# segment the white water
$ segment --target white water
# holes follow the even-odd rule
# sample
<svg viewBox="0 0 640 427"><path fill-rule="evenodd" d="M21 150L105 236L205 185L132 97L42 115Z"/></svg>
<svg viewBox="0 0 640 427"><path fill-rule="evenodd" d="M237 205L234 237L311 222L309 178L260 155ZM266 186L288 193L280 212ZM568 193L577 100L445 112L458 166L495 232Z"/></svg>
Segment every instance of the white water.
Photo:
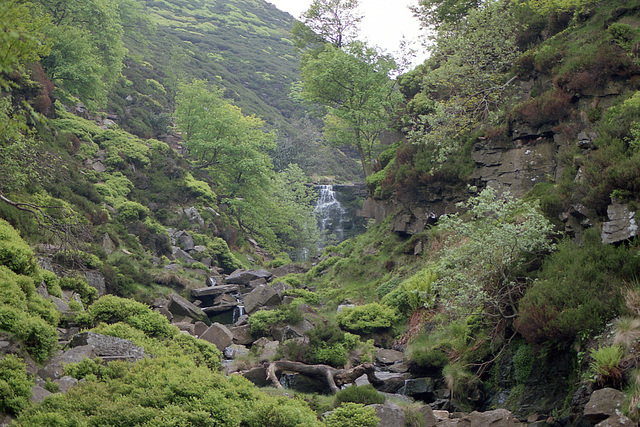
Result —
<svg viewBox="0 0 640 427"><path fill-rule="evenodd" d="M332 185L322 185L318 187L319 193L319 197L314 210L318 218L318 223L320 234L320 241L319 248L320 250L329 245L338 243L344 240L343 217L345 210L336 198L336 194Z"/></svg>

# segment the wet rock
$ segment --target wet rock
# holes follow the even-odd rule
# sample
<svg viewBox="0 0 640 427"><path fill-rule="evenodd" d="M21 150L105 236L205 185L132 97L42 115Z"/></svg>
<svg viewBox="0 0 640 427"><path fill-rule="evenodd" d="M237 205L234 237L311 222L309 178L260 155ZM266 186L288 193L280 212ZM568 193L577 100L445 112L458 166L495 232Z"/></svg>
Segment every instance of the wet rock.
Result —
<svg viewBox="0 0 640 427"><path fill-rule="evenodd" d="M377 363L385 365L392 365L396 363L402 362L404 357L404 353L394 350L377 348L375 351L375 358Z"/></svg>
<svg viewBox="0 0 640 427"><path fill-rule="evenodd" d="M225 279L228 284L236 284L244 286L248 286L251 281L263 278L263 279L268 280L272 277L272 274L266 270L261 269L259 270L238 270L229 275Z"/></svg>
<svg viewBox="0 0 640 427"><path fill-rule="evenodd" d="M376 415L380 420L378 427L405 427L406 417L404 410L397 404L391 402L387 402L384 404L380 404L368 405L376 410Z"/></svg>
<svg viewBox="0 0 640 427"><path fill-rule="evenodd" d="M217 350L223 351L225 347L229 346L233 341L233 334L225 326L221 324L216 322L211 325L199 338L207 341L215 345L219 349Z"/></svg>
<svg viewBox="0 0 640 427"><path fill-rule="evenodd" d="M205 297L215 297L222 294L234 292L237 292L239 288L237 285L216 285L203 288L195 289L190 292L194 298L202 299Z"/></svg>
<svg viewBox="0 0 640 427"><path fill-rule="evenodd" d="M108 361L113 360L118 360L137 361L142 359L147 355L141 347L137 346L131 341L126 339L89 332L84 332L74 336L69 344L72 347L90 346L98 357Z"/></svg>
<svg viewBox="0 0 640 427"><path fill-rule="evenodd" d="M267 285L260 285L244 297L245 310L248 314L252 314L259 309L266 306L275 306L281 303L280 297L276 291L271 287Z"/></svg>
<svg viewBox="0 0 640 427"><path fill-rule="evenodd" d="M430 393L433 393L434 389L434 382L433 378L429 377L423 377L425 378L410 379L405 381L405 383L402 388L398 392L398 394L401 394L414 397L418 397L423 396Z"/></svg>
<svg viewBox="0 0 640 427"><path fill-rule="evenodd" d="M624 399L624 395L621 391L610 388L606 388L594 391L584 409L584 417L593 423L597 423L615 415L621 410Z"/></svg>
<svg viewBox="0 0 640 427"><path fill-rule="evenodd" d="M185 298L175 294L171 294L168 299L167 309L175 316L185 316L195 320L196 321L204 321L206 324L208 319L205 313L201 309L185 299Z"/></svg>
<svg viewBox="0 0 640 427"><path fill-rule="evenodd" d="M628 205L620 203L617 199L612 198L612 204L607 207L607 215L610 221L603 223L602 228L602 243L607 244L623 241L635 236L638 234L638 226L635 219L635 211L631 210Z"/></svg>

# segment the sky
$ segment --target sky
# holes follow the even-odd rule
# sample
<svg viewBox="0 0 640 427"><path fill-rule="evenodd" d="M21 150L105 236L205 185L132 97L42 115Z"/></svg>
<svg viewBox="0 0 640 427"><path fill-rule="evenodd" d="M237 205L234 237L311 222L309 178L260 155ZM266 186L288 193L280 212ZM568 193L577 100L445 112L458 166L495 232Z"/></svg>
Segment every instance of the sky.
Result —
<svg viewBox="0 0 640 427"><path fill-rule="evenodd" d="M403 34L407 40L415 42L414 49L418 50L418 56L413 62L414 66L422 62L427 58L421 40L425 33L420 27L419 21L414 17L408 7L417 4L419 0L360 0L360 12L364 17L361 23L361 30L359 38L384 49L388 53L397 53ZM309 8L312 0L266 0L281 10L289 13L299 20L302 12Z"/></svg>

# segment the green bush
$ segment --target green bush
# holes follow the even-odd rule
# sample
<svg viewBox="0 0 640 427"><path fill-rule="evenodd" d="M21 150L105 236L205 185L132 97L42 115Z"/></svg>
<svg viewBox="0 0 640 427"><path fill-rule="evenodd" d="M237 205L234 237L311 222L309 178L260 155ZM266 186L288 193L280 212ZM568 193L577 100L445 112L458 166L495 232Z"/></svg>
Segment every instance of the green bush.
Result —
<svg viewBox="0 0 640 427"><path fill-rule="evenodd" d="M367 384L368 385L356 386L351 386L339 391L336 395L336 403L341 404L347 402L359 403L364 405L379 404L383 404L385 401L385 397L381 394L371 385Z"/></svg>
<svg viewBox="0 0 640 427"><path fill-rule="evenodd" d="M293 296L302 300L306 303L311 305L315 305L319 304L320 300L318 294L309 290L305 289L290 289L283 292L283 295L288 296Z"/></svg>
<svg viewBox="0 0 640 427"><path fill-rule="evenodd" d="M49 294L57 297L62 299L62 291L59 282L58 278L55 273L51 272L47 270L41 270L41 274L42 280L46 287Z"/></svg>
<svg viewBox="0 0 640 427"><path fill-rule="evenodd" d="M25 363L19 358L12 354L6 354L0 361L0 413L12 415L17 415L29 405L29 400L32 394L31 389L34 384L33 380L27 373Z"/></svg>
<svg viewBox="0 0 640 427"><path fill-rule="evenodd" d="M41 318L32 315L17 308L9 306L4 304L0 304L0 329L14 333L19 340L22 341L26 349L37 362L42 362L48 359L58 347L58 334L56 328Z"/></svg>
<svg viewBox="0 0 640 427"><path fill-rule="evenodd" d="M85 307L89 305L98 298L99 295L98 290L89 285L85 279L78 276L67 276L59 279L60 287L66 289L72 290L78 293L82 302L85 306Z"/></svg>
<svg viewBox="0 0 640 427"><path fill-rule="evenodd" d="M397 288L390 292L383 298L382 303L396 308L399 312L407 315L417 310L433 303L434 296L431 293L431 285L436 279L436 275L429 269L424 269L415 274L404 281Z"/></svg>
<svg viewBox="0 0 640 427"><path fill-rule="evenodd" d="M131 201L126 201L118 206L118 219L124 222L129 222L138 220L143 221L149 214L149 209L141 204L137 202Z"/></svg>
<svg viewBox="0 0 640 427"><path fill-rule="evenodd" d="M380 420L376 415L374 407L366 407L360 404L348 402L337 408L323 420L327 427L375 427L379 424Z"/></svg>
<svg viewBox="0 0 640 427"><path fill-rule="evenodd" d="M377 303L371 303L362 306L358 306L344 309L336 315L336 320L341 327L346 330L357 333L362 333L367 334L379 330L390 328L396 319L396 314L393 308L381 305Z"/></svg>
<svg viewBox="0 0 640 427"><path fill-rule="evenodd" d="M173 337L178 331L176 327L170 324L166 317L157 312L153 311L145 305L136 301L111 295L105 295L93 303L86 311L86 313L79 315L76 320L87 325L94 325L99 322L112 323L123 322L143 332L147 335L153 337Z"/></svg>
<svg viewBox="0 0 640 427"><path fill-rule="evenodd" d="M303 320L302 314L298 307L293 304L278 307L277 309L271 310L262 310L253 314L249 317L250 333L256 336L265 335L270 335L273 331L273 327L286 323L295 324Z"/></svg>
<svg viewBox="0 0 640 427"><path fill-rule="evenodd" d="M622 347L618 345L612 345L591 349L590 354L592 360L590 363L590 370L593 377L600 385L604 385L619 386L622 382L623 371L619 366L624 354Z"/></svg>
<svg viewBox="0 0 640 427"><path fill-rule="evenodd" d="M18 274L29 276L37 279L39 274L39 270L37 266L37 261L32 250L26 242L21 238L19 234L9 223L0 218L0 265L6 266L13 271Z"/></svg>
<svg viewBox="0 0 640 427"><path fill-rule="evenodd" d="M592 228L585 233L583 246L576 245L568 239L560 243L556 252L547 258L536 280L528 290L520 302L519 316L516 320L516 328L530 344L541 345L555 344L562 347L570 346L576 337L584 333L600 330L605 323L621 312L623 305L620 289L626 284L634 281L640 268L640 258L634 250L623 246L605 245L600 242L600 233Z"/></svg>

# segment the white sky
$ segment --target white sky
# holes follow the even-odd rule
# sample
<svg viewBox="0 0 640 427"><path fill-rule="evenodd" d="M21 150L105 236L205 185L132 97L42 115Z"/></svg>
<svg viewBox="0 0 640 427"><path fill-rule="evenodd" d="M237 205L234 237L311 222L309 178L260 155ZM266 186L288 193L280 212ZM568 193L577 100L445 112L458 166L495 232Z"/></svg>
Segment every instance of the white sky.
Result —
<svg viewBox="0 0 640 427"><path fill-rule="evenodd" d="M426 60L425 48L421 45L425 31L420 29L419 21L413 15L407 6L417 4L419 0L360 0L359 10L364 17L361 23L361 30L359 38L384 49L388 54L397 52L403 35L409 41L414 42L413 48L417 50L418 57L413 62L414 66ZM289 13L299 20L302 12L309 8L312 0L266 0L281 10Z"/></svg>

